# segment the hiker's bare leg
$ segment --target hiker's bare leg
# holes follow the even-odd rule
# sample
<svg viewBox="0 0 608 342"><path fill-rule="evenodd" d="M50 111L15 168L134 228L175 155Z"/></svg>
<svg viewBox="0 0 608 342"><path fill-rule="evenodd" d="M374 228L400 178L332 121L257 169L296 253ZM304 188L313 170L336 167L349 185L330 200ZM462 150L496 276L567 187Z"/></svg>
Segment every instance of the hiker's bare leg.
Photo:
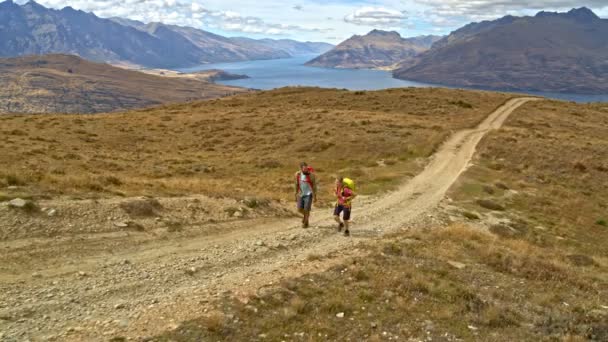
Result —
<svg viewBox="0 0 608 342"><path fill-rule="evenodd" d="M304 216L303 223L306 228L309 224L310 211L304 211Z"/></svg>
<svg viewBox="0 0 608 342"><path fill-rule="evenodd" d="M339 224L342 223L342 222L339 215L334 215L334 217L335 221Z"/></svg>

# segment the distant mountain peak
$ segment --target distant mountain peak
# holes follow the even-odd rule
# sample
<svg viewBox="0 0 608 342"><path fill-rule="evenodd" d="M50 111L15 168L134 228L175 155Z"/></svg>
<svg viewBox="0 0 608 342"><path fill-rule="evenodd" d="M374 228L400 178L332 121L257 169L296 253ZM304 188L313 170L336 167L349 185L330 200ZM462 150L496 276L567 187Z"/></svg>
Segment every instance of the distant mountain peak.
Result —
<svg viewBox="0 0 608 342"><path fill-rule="evenodd" d="M599 19L599 17L590 9L586 7L582 7L578 8L574 8L567 13L551 12L542 11L537 14L536 17L550 17L559 16L571 18L576 20L587 21Z"/></svg>
<svg viewBox="0 0 608 342"><path fill-rule="evenodd" d="M582 8L574 9L570 10L567 14L568 16L577 18L578 19L587 19L591 20L598 19L600 18L590 9L586 7L580 7Z"/></svg>
<svg viewBox="0 0 608 342"><path fill-rule="evenodd" d="M20 7L11 0L5 0L7 1L0 2L0 8L7 8Z"/></svg>
<svg viewBox="0 0 608 342"><path fill-rule="evenodd" d="M393 36L401 38L401 36L398 32L394 31L387 31L376 29L374 29L367 34L367 36L381 36L385 37L389 36Z"/></svg>

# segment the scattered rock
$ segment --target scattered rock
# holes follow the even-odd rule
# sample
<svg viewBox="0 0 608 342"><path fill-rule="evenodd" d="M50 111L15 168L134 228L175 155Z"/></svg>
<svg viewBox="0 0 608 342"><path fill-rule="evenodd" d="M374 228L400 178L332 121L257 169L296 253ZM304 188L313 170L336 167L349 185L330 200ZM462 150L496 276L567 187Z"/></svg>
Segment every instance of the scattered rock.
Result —
<svg viewBox="0 0 608 342"><path fill-rule="evenodd" d="M36 272L32 274L32 277L35 278L41 278L42 276L40 273Z"/></svg>
<svg viewBox="0 0 608 342"><path fill-rule="evenodd" d="M336 314L336 317L339 318L344 318L345 314L344 312L339 312L341 313Z"/></svg>
<svg viewBox="0 0 608 342"><path fill-rule="evenodd" d="M82 271L79 271L78 274L78 276L82 277L86 277L87 275L87 273Z"/></svg>
<svg viewBox="0 0 608 342"><path fill-rule="evenodd" d="M8 204L10 207L17 208L24 208L27 204L28 201L25 200L20 198L16 198L8 202Z"/></svg>
<svg viewBox="0 0 608 342"><path fill-rule="evenodd" d="M47 212L47 216L49 217L53 217L56 216L57 212L57 210L55 209L51 209Z"/></svg>
<svg viewBox="0 0 608 342"><path fill-rule="evenodd" d="M457 269L464 269L466 266L466 264L450 260L446 262L451 266Z"/></svg>
<svg viewBox="0 0 608 342"><path fill-rule="evenodd" d="M477 327L470 325L468 325L468 329L472 330L473 331L477 331L478 329Z"/></svg>
<svg viewBox="0 0 608 342"><path fill-rule="evenodd" d="M31 212L35 212L39 210L39 209L35 203L29 200L25 200L20 198L16 198L8 202L9 209L10 208L19 209L24 211Z"/></svg>
<svg viewBox="0 0 608 342"><path fill-rule="evenodd" d="M265 243L263 241L259 240L255 242L255 245L258 246L265 246Z"/></svg>
<svg viewBox="0 0 608 342"><path fill-rule="evenodd" d="M145 229L145 227L138 223L137 222L129 221L127 222L122 221L118 222L115 222L114 225L115 226L119 228L129 228L138 231L144 231Z"/></svg>
<svg viewBox="0 0 608 342"><path fill-rule="evenodd" d="M197 268L196 267L192 267L187 269L186 268L185 273L191 276L195 274L197 272Z"/></svg>
<svg viewBox="0 0 608 342"><path fill-rule="evenodd" d="M243 212L239 211L235 211L232 216L236 218L242 218L243 216Z"/></svg>
<svg viewBox="0 0 608 342"><path fill-rule="evenodd" d="M123 302L121 302L117 304L114 307L114 309L120 310L118 309L124 309L126 306L127 305Z"/></svg>
<svg viewBox="0 0 608 342"><path fill-rule="evenodd" d="M114 222L114 226L118 227L119 228L125 228L129 227L129 224L126 222Z"/></svg>

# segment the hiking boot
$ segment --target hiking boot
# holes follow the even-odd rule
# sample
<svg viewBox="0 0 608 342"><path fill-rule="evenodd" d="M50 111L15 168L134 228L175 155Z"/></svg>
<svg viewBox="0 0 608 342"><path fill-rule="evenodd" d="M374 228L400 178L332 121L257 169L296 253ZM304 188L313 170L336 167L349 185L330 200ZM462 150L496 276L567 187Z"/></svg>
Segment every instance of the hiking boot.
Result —
<svg viewBox="0 0 608 342"><path fill-rule="evenodd" d="M344 227L344 223L340 222L338 228L338 232L341 232Z"/></svg>
<svg viewBox="0 0 608 342"><path fill-rule="evenodd" d="M309 228L309 223L307 222L303 222L302 227L303 228Z"/></svg>
<svg viewBox="0 0 608 342"><path fill-rule="evenodd" d="M345 230L344 232L344 236L346 237L350 236L350 234L349 230Z"/></svg>

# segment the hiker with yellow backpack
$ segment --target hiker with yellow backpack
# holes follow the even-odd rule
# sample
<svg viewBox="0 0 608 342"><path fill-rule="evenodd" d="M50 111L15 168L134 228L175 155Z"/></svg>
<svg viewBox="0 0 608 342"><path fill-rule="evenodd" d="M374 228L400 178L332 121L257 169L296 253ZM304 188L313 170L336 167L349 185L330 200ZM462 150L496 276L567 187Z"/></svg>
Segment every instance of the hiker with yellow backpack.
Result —
<svg viewBox="0 0 608 342"><path fill-rule="evenodd" d="M338 232L341 232L344 227L344 236L350 236L349 226L352 206L352 200L356 197L355 190L355 185L353 180L339 176L336 179L336 184L335 194L337 198L337 202L334 211L334 218L338 224ZM339 218L342 213L342 220Z"/></svg>

